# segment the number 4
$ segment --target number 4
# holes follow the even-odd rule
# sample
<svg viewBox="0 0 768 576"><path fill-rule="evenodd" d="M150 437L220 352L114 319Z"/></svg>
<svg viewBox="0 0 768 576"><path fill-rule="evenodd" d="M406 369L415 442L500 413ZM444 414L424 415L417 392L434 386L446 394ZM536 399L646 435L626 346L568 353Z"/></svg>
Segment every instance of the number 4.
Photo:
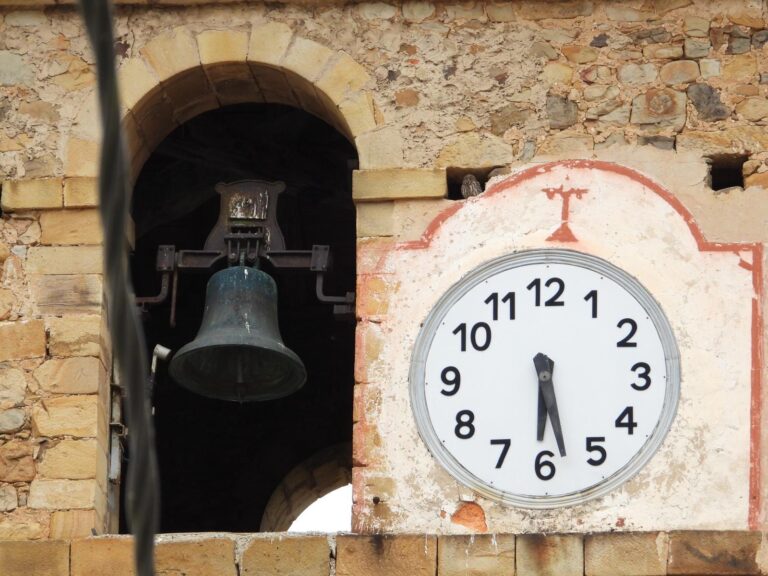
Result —
<svg viewBox="0 0 768 576"><path fill-rule="evenodd" d="M625 408L615 421L615 427L620 428L626 428L629 435L633 435L633 430L639 425L634 421L633 412L633 408L634 407L630 406Z"/></svg>

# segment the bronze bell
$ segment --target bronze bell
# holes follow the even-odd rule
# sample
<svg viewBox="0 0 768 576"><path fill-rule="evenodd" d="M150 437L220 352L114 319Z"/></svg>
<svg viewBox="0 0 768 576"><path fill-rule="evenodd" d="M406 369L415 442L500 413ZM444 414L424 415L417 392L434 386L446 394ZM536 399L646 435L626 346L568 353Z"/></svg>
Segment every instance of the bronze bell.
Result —
<svg viewBox="0 0 768 576"><path fill-rule="evenodd" d="M287 396L302 387L306 380L306 370L300 358L282 342L277 320L277 293L275 281L266 273L256 268L237 266L219 271L212 276L207 285L206 302L201 326L195 339L178 350L170 365L170 374L180 384L194 392L207 397L235 401L264 401Z"/></svg>

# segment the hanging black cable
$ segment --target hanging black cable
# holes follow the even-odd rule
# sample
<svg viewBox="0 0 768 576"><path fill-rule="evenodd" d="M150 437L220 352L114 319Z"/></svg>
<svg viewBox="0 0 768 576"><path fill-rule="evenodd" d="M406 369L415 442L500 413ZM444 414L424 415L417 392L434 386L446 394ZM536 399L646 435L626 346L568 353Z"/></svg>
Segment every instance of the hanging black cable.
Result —
<svg viewBox="0 0 768 576"><path fill-rule="evenodd" d="M120 111L115 63L114 40L112 29L112 6L110 0L79 0L80 8L96 58L99 102L103 133L99 181L100 209L104 233L104 271L110 333L116 370L127 391L127 413L131 464L128 471L126 501L128 523L135 537L135 559L137 576L152 576L154 572L154 537L158 524L159 496L157 466L154 444L154 433L144 386L148 371L143 332L137 314L131 282L128 272L125 234L130 195L127 163L120 123Z"/></svg>

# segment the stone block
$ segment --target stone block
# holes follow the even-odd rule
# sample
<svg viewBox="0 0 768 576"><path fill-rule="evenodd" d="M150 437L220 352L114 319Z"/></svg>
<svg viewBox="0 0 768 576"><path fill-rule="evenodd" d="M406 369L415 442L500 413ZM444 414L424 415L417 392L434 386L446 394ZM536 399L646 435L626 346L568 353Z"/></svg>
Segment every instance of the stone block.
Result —
<svg viewBox="0 0 768 576"><path fill-rule="evenodd" d="M707 156L716 154L755 153L768 150L768 133L760 126L740 126L738 127L727 127L721 128L716 131L687 131L677 136L676 147L678 151L694 152L702 156Z"/></svg>
<svg viewBox="0 0 768 576"><path fill-rule="evenodd" d="M103 236L99 214L96 209L85 209L81 210L72 210L50 211L42 213L40 217L41 235L41 243L47 245L102 244Z"/></svg>
<svg viewBox="0 0 768 576"><path fill-rule="evenodd" d="M549 122L550 129L563 129L575 125L578 121L578 106L576 102L561 96L551 94L546 97L546 111ZM511 148L510 151L510 159L504 164L511 162Z"/></svg>
<svg viewBox="0 0 768 576"><path fill-rule="evenodd" d="M511 22L516 20L514 9L514 4L503 0L499 1L493 0L485 4L485 10L489 20L492 22Z"/></svg>
<svg viewBox="0 0 768 576"><path fill-rule="evenodd" d="M333 116L338 117L340 112L347 129L341 131L345 132L353 139L365 133L375 129L377 125L376 120L375 104L371 93L367 91L361 91L352 97L342 102L338 106L338 112L333 108Z"/></svg>
<svg viewBox="0 0 768 576"><path fill-rule="evenodd" d="M482 135L475 133L462 133L455 140L442 148L435 163L438 168L460 167L467 168L487 168L505 166L512 162L514 156L512 146L501 138L490 134Z"/></svg>
<svg viewBox="0 0 768 576"><path fill-rule="evenodd" d="M118 71L118 78L121 104L131 110L144 98L159 87L159 79L155 71L150 68L146 61L142 58L135 57L123 60L120 64Z"/></svg>
<svg viewBox="0 0 768 576"><path fill-rule="evenodd" d="M0 482L28 482L34 479L35 475L35 464L33 460L33 450L32 446L23 441L17 440L12 440L0 446Z"/></svg>
<svg viewBox="0 0 768 576"><path fill-rule="evenodd" d="M696 61L690 60L681 60L668 63L663 66L660 73L660 77L661 81L668 85L672 85L693 82L698 78L699 72L699 67Z"/></svg>
<svg viewBox="0 0 768 576"><path fill-rule="evenodd" d="M12 313L17 306L18 300L13 291L8 289L0 289L0 322L10 318ZM2 401L0 397L0 402Z"/></svg>
<svg viewBox="0 0 768 576"><path fill-rule="evenodd" d="M101 308L103 289L101 275L91 274L84 275L35 275L30 278L30 291L40 312L46 314L97 313Z"/></svg>
<svg viewBox="0 0 768 576"><path fill-rule="evenodd" d="M674 575L746 575L761 574L757 562L757 555L760 549L762 535L758 532L719 531L686 531L669 533L669 555L667 574Z"/></svg>
<svg viewBox="0 0 768 576"><path fill-rule="evenodd" d="M220 107L205 73L201 66L174 76L172 80L164 84L165 93L172 106L175 120L181 124L199 114Z"/></svg>
<svg viewBox="0 0 768 576"><path fill-rule="evenodd" d="M72 540L78 538L85 538L92 535L92 530L97 528L98 524L97 516L95 510L66 510L52 512L49 538L54 539Z"/></svg>
<svg viewBox="0 0 768 576"><path fill-rule="evenodd" d="M2 192L0 196L0 206L3 211L11 212L22 210L49 209L61 208L63 204L62 195L62 178L45 178L43 179L15 180L9 180L2 183Z"/></svg>
<svg viewBox="0 0 768 576"><path fill-rule="evenodd" d="M544 83L551 86L557 84L562 84L567 85L571 84L573 76L573 69L567 64L559 62L550 62L545 65L542 72L542 79Z"/></svg>
<svg viewBox="0 0 768 576"><path fill-rule="evenodd" d="M18 506L18 497L16 489L10 483L5 485L0 485L0 513L9 512L15 510Z"/></svg>
<svg viewBox="0 0 768 576"><path fill-rule="evenodd" d="M86 246L36 247L32 246L28 251L25 270L30 275L59 275L82 274L101 274L103 270L103 252L101 246Z"/></svg>
<svg viewBox="0 0 768 576"><path fill-rule="evenodd" d="M96 480L53 480L37 478L31 482L28 500L28 506L33 509L82 509L94 507L98 491Z"/></svg>
<svg viewBox="0 0 768 576"><path fill-rule="evenodd" d="M255 78L261 92L266 102L284 104L299 107L301 106L294 96L290 85L284 71L263 66L251 63L251 71Z"/></svg>
<svg viewBox="0 0 768 576"><path fill-rule="evenodd" d="M171 541L159 543L157 547L156 558L156 567L159 574L174 574L179 572L189 576L237 576L237 570L235 564L235 542L225 538L204 538L196 541Z"/></svg>
<svg viewBox="0 0 768 576"><path fill-rule="evenodd" d="M758 173L747 176L744 179L744 188L755 186L761 187L768 190L768 172L764 172L762 173ZM0 380L2 377L0 375ZM1 390L0 393L1 396Z"/></svg>
<svg viewBox="0 0 768 576"><path fill-rule="evenodd" d="M254 27L251 32L247 58L249 62L257 63L271 66L278 67L286 52L293 36L293 32L287 25L277 22L271 22L263 25Z"/></svg>
<svg viewBox="0 0 768 576"><path fill-rule="evenodd" d="M131 576L135 574L133 567L133 539L128 536L110 536L112 537L93 538L73 541L71 547L71 576L102 576L107 574L117 576Z"/></svg>
<svg viewBox="0 0 768 576"><path fill-rule="evenodd" d="M751 122L755 122L763 119L768 116L768 99L760 97L750 97L737 104L735 109L743 118Z"/></svg>
<svg viewBox="0 0 768 576"><path fill-rule="evenodd" d="M54 446L45 450L38 466L38 472L41 477L53 479L68 479L75 480L96 478L99 450L97 439L70 440L66 438Z"/></svg>
<svg viewBox="0 0 768 576"><path fill-rule="evenodd" d="M725 83L737 82L748 83L754 82L757 76L758 69L756 56L751 53L733 56L723 59L721 69L721 77Z"/></svg>
<svg viewBox="0 0 768 576"><path fill-rule="evenodd" d="M687 58L702 58L708 56L711 48L711 44L708 38L694 38L686 38L684 42L684 53Z"/></svg>
<svg viewBox="0 0 768 576"><path fill-rule="evenodd" d="M473 534L471 535L450 535L440 536L438 540L438 555L437 576L515 576L515 536L510 534Z"/></svg>
<svg viewBox="0 0 768 576"><path fill-rule="evenodd" d="M426 535L377 535L373 536L339 535L337 539L336 570L337 576L434 576L436 572L437 549L436 536Z"/></svg>
<svg viewBox="0 0 768 576"><path fill-rule="evenodd" d="M98 178L75 177L73 178L65 178L63 184L64 206L68 208L79 207L91 207L98 206L99 202Z"/></svg>
<svg viewBox="0 0 768 576"><path fill-rule="evenodd" d="M684 54L683 46L679 45L659 44L653 44L643 47L643 56L647 59L675 59L682 58Z"/></svg>
<svg viewBox="0 0 768 576"><path fill-rule="evenodd" d="M100 387L106 385L106 371L98 358L90 357L73 357L62 359L58 358L50 359L37 368L33 374L40 388L50 393L59 394L95 394L99 392Z"/></svg>
<svg viewBox="0 0 768 576"><path fill-rule="evenodd" d="M161 35L154 38L140 50L149 65L156 73L159 80L164 82L177 75L200 66L200 60L197 44L193 35L188 29L180 26L167 33Z"/></svg>
<svg viewBox="0 0 768 576"><path fill-rule="evenodd" d="M241 563L241 576L263 576L268 574L275 576L328 576L330 569L330 550L327 538L323 536L284 536L276 537L264 535L253 540L244 551Z"/></svg>
<svg viewBox="0 0 768 576"><path fill-rule="evenodd" d="M0 406L4 407L17 406L23 403L27 387L25 375L22 370L6 365L0 365Z"/></svg>
<svg viewBox="0 0 768 576"><path fill-rule="evenodd" d="M65 357L72 356L99 356L101 349L101 317L97 315L83 315L81 316L68 316L64 318L50 318L46 320L49 337L48 346L49 353L53 356Z"/></svg>
<svg viewBox="0 0 768 576"><path fill-rule="evenodd" d="M403 166L403 140L399 130L395 127L389 127L359 135L355 141L358 153L360 169L397 168Z"/></svg>
<svg viewBox="0 0 768 576"><path fill-rule="evenodd" d="M24 425L26 421L26 415L23 408L12 408L14 409L0 410L0 433L11 433L20 430Z"/></svg>
<svg viewBox="0 0 768 576"><path fill-rule="evenodd" d="M635 124L657 124L665 126L670 126L675 130L681 130L685 124L686 116L686 104L687 98L685 93L666 88L668 89L651 89L633 99L632 103L631 122Z"/></svg>
<svg viewBox="0 0 768 576"><path fill-rule="evenodd" d="M334 54L332 50L314 41L300 37L296 37L290 46L281 63L281 67L302 77L310 81L316 81L321 75Z"/></svg>
<svg viewBox="0 0 768 576"><path fill-rule="evenodd" d="M666 533L654 532L647 533L616 533L585 535L585 576L664 576L666 572L668 549L668 538Z"/></svg>
<svg viewBox="0 0 768 576"><path fill-rule="evenodd" d="M567 0L555 3L543 2L527 2L516 5L517 17L529 20L558 19L571 19L583 16L588 16L592 15L594 8L594 2L586 0Z"/></svg>
<svg viewBox="0 0 768 576"><path fill-rule="evenodd" d="M74 177L89 177L94 178L98 176L99 170L100 146L99 142L77 138L70 137L66 150L64 171L67 176Z"/></svg>
<svg viewBox="0 0 768 576"><path fill-rule="evenodd" d="M367 71L345 52L338 52L333 62L316 82L316 87L324 92L334 103L338 104L350 97L373 82Z"/></svg>
<svg viewBox="0 0 768 576"><path fill-rule="evenodd" d="M353 197L357 202L391 200L410 198L444 198L447 194L447 182L444 170L409 169L390 169L386 170L360 170L353 172Z"/></svg>
<svg viewBox="0 0 768 576"><path fill-rule="evenodd" d="M561 50L566 59L577 64L584 64L595 61L599 55L599 51L593 47L574 45L563 45Z"/></svg>
<svg viewBox="0 0 768 576"><path fill-rule="evenodd" d="M0 541L0 567L2 576L69 576L70 548L68 542L59 541L21 542Z"/></svg>
<svg viewBox="0 0 768 576"><path fill-rule="evenodd" d="M204 66L216 63L227 62L245 62L247 58L249 42L248 34L244 31L224 30L207 30L197 35L197 43L200 57L200 61Z"/></svg>
<svg viewBox="0 0 768 576"><path fill-rule="evenodd" d="M158 575L182 574L186 576L236 576L234 541L222 538L202 538L198 540L159 542L155 550L155 565ZM71 576L101 576L107 574L133 576L133 540L129 537L116 537L115 536L72 541Z"/></svg>
<svg viewBox="0 0 768 576"><path fill-rule="evenodd" d="M11 512L0 514L0 541L24 541L44 539L48 537L49 521L49 513L46 511L40 511L34 510L24 507Z"/></svg>
<svg viewBox="0 0 768 576"><path fill-rule="evenodd" d="M402 9L403 16L406 21L420 23L434 15L435 11L435 7L432 2L413 0L403 2Z"/></svg>
<svg viewBox="0 0 768 576"><path fill-rule="evenodd" d="M27 321L6 322L0 323L0 362L45 356L45 328L42 320L29 320Z"/></svg>
<svg viewBox="0 0 768 576"><path fill-rule="evenodd" d="M517 563L517 576L582 576L584 568L583 545L582 535L552 535L526 534L517 537L516 547Z"/></svg>
<svg viewBox="0 0 768 576"><path fill-rule="evenodd" d="M42 399L32 407L32 421L36 433L42 436L54 437L59 436L88 437L96 437L98 433L98 397L94 395L84 395L80 396L67 396Z"/></svg>

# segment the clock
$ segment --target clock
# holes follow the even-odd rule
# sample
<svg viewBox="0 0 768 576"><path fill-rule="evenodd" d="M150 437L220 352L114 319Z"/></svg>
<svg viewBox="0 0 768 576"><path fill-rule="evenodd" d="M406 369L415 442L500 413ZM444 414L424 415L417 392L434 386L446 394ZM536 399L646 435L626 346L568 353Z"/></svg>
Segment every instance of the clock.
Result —
<svg viewBox="0 0 768 576"><path fill-rule="evenodd" d="M576 504L611 492L639 471L659 449L674 419L680 390L679 353L670 324L653 296L631 275L601 258L565 249L538 249L503 256L470 272L442 296L427 317L416 340L410 371L411 402L419 433L434 457L458 480L482 495L513 505L530 508L549 508Z"/></svg>

